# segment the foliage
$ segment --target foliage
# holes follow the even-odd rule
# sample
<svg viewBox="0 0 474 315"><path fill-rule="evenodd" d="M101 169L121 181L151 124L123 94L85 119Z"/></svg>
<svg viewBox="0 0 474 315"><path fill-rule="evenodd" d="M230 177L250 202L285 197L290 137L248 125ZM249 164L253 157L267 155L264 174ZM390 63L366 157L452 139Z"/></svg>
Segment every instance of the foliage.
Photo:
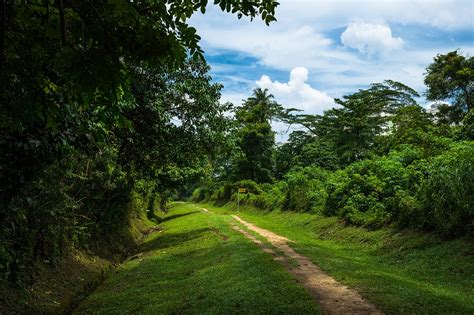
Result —
<svg viewBox="0 0 474 315"><path fill-rule="evenodd" d="M120 166L112 161L117 152L106 147L93 158L78 154L54 164L42 170L35 180L23 186L21 191L13 198L8 208L2 208L2 222L3 228L0 234L2 246L0 253L1 269L7 279L17 282L23 280L26 275L23 271L33 267L36 262L53 262L60 257L73 246L78 247L84 246L89 240L104 237L119 226L125 226L129 221L131 213L129 206L132 187L126 186L125 175Z"/></svg>
<svg viewBox="0 0 474 315"><path fill-rule="evenodd" d="M274 142L274 134L269 123L265 122L264 123L252 124L243 127L240 132L240 139L239 146L243 153L243 156L237 160L237 178L254 180L258 182L270 182L272 179L274 160L274 154L273 150Z"/></svg>
<svg viewBox="0 0 474 315"><path fill-rule="evenodd" d="M65 155L69 147L81 148L93 141L105 141L110 135L110 131L118 127L129 128L130 124L123 113L132 94L132 75L137 65L161 69L164 59L175 68L181 67L189 53L202 58L202 52L198 45L199 37L194 29L187 24L187 20L198 10L204 13L207 4L206 0L182 1L132 1L116 0L104 2L64 1L5 1L5 23L9 25L1 36L0 65L0 77L2 113L0 117L1 147L6 156L0 168L2 201L8 202L25 182L32 178L38 170ZM233 0L216 1L222 10L253 18L260 15L267 24L274 19L274 10L278 3L271 0L244 2Z"/></svg>
<svg viewBox="0 0 474 315"><path fill-rule="evenodd" d="M472 143L460 141L472 139L472 110L466 115L460 106L440 106L438 116L431 115L416 103L417 92L401 83L388 80L335 100L341 106L326 111L321 115L308 115L281 108L266 91L259 90L237 111L236 120L243 124L237 132L241 140L240 147L244 155L235 160L256 163L229 165L236 173L255 180L251 186L250 192L242 196L241 203L268 210L281 209L305 212L319 212L329 216L336 216L348 223L373 229L388 225L435 230L444 236L457 236L472 234L472 176ZM289 124L296 124L305 128L291 133L287 142L275 147L270 138L271 129L269 122L273 117ZM431 84L441 84L433 69L448 71L454 65L443 64L444 70L436 68L448 59L456 55L457 62L465 62L464 67L468 67L471 59L456 54L435 57L435 63L428 67L427 81ZM276 166L274 171L269 167L274 153L276 157ZM469 80L469 68L459 78ZM275 184L267 183L271 177L279 179ZM456 81L454 85L458 87L467 82ZM220 190L218 196L229 196ZM462 87L456 95L461 97ZM440 95L431 90L432 95ZM458 127L453 121L460 122ZM231 199L235 201L235 193Z"/></svg>
<svg viewBox="0 0 474 315"><path fill-rule="evenodd" d="M313 211L322 212L327 197L326 182L329 173L318 167L306 167L304 168L295 168L285 175L285 181L288 186L284 206L285 209L300 211Z"/></svg>
<svg viewBox="0 0 474 315"><path fill-rule="evenodd" d="M377 149L377 138L387 132L389 119L399 108L416 105L414 97L420 96L416 91L398 82L388 80L383 83L375 83L368 88L335 100L341 107L335 108L325 111L323 115L294 115L287 119L286 122L303 125L314 137L318 144L313 150L320 151L322 159L320 165L324 167L333 168L335 163L334 158L338 159L337 166L342 167L354 162L370 157Z"/></svg>
<svg viewBox="0 0 474 315"><path fill-rule="evenodd" d="M458 132L457 136L459 139L466 140L474 140L474 110L470 110L469 112L464 118Z"/></svg>
<svg viewBox="0 0 474 315"><path fill-rule="evenodd" d="M276 151L276 173L277 177L281 178L294 167L318 166L325 169L334 170L338 168L339 162L339 158L335 152L333 142L317 137L313 137L310 133L299 130L291 133L287 142L278 147Z"/></svg>
<svg viewBox="0 0 474 315"><path fill-rule="evenodd" d="M454 106L466 112L473 108L474 96L474 57L464 56L457 51L453 51L446 54L440 54L435 57L433 62L427 67L427 71L425 79L425 83L428 88L426 95L428 100L437 101L447 100L452 101Z"/></svg>
<svg viewBox="0 0 474 315"><path fill-rule="evenodd" d="M420 218L423 225L428 228L437 230L441 233L447 235L455 235L474 234L474 142L470 141L456 144L449 150L445 153L434 158L433 162L427 169L429 176L423 184L420 190L420 198L423 214Z"/></svg>
<svg viewBox="0 0 474 315"><path fill-rule="evenodd" d="M275 139L271 126L271 120L279 115L282 110L282 106L273 101L273 95L268 94L268 90L257 89L253 91L253 96L247 99L242 106L236 109L236 118L241 127L238 131L238 145L243 155L238 157L236 163L236 178L253 180L257 182L271 182L273 177L275 161L274 151Z"/></svg>

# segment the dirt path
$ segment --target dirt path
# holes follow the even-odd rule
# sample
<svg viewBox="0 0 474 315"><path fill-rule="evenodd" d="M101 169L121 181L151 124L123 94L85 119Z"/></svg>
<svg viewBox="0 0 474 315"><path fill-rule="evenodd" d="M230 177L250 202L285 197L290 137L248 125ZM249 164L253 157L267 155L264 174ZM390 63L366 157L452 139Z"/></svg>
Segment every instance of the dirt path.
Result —
<svg viewBox="0 0 474 315"><path fill-rule="evenodd" d="M234 224L233 228L260 246L266 252L274 256L274 259L282 263L296 278L303 287L305 287L326 314L383 314L374 305L364 299L354 290L340 283L325 273L318 267L311 262L308 258L297 253L291 247L287 245L288 239L272 232L258 227L246 221L235 215L231 216L250 230L255 232L266 239L271 244L283 252L284 255L278 254L252 235ZM291 264L288 258L294 259L298 264L297 268Z"/></svg>
<svg viewBox="0 0 474 315"><path fill-rule="evenodd" d="M209 210L205 208L200 208L203 212L211 214L215 214Z"/></svg>

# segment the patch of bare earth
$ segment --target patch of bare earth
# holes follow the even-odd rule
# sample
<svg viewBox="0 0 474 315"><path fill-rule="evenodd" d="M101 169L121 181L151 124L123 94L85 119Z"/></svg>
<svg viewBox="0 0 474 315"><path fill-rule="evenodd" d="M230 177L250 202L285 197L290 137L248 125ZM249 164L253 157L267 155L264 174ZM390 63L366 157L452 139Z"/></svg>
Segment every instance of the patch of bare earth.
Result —
<svg viewBox="0 0 474 315"><path fill-rule="evenodd" d="M234 225L233 229L239 232L260 246L262 250L272 255L275 260L283 264L289 272L293 274L298 281L311 295L320 306L325 314L383 314L374 305L364 299L354 290L340 283L325 273L318 267L311 262L308 258L297 253L291 247L287 245L288 239L272 232L258 227L246 221L235 215L231 216L250 230L255 232L261 236L268 240L268 242L281 251L284 255L277 253L271 249L262 242L246 231ZM296 267L290 263L289 259L295 260L299 265Z"/></svg>

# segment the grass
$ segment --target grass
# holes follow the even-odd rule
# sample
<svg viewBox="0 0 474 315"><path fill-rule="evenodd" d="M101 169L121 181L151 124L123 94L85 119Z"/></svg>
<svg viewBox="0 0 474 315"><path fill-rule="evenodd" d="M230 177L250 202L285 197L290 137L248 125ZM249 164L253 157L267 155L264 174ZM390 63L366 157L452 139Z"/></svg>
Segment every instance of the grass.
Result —
<svg viewBox="0 0 474 315"><path fill-rule="evenodd" d="M474 314L474 247L471 239L444 240L434 235L408 230L400 231L392 228L388 228L372 231L362 228L346 226L333 217L325 217L314 214L277 211L265 212L247 207L241 207L239 216L248 221L286 237L295 242L292 246L295 250L308 257L316 264L336 279L358 290L363 296L377 305L387 314ZM207 203L205 207L218 214L235 213L235 206L230 204L220 208Z"/></svg>
<svg viewBox="0 0 474 315"><path fill-rule="evenodd" d="M230 314L235 313L258 314L279 314L283 313L304 314L319 313L319 309L308 294L283 267L249 240L230 228L230 216L207 214L200 211L193 204L174 204L170 212L162 221L163 231L150 235L143 245L141 254L121 265L112 276L107 279L101 287L84 301L74 313L79 314L155 314L159 313L174 314Z"/></svg>

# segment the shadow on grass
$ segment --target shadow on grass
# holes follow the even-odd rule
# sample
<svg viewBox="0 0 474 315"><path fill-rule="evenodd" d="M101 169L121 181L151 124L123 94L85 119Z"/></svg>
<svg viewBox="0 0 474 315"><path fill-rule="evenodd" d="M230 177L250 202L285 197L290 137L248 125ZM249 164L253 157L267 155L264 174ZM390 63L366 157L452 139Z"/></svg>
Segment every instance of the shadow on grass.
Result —
<svg viewBox="0 0 474 315"><path fill-rule="evenodd" d="M176 214L164 217L165 218L159 218L159 223L161 223L175 219L190 215L197 213L200 213L200 211L191 211L193 212L189 212L180 214Z"/></svg>
<svg viewBox="0 0 474 315"><path fill-rule="evenodd" d="M148 220L149 219L157 224L160 224L165 222L168 221L182 217L190 215L195 213L199 213L201 211L194 211L180 214L176 214L168 216L162 217L158 216L155 212L151 212L151 211L147 213Z"/></svg>
<svg viewBox="0 0 474 315"><path fill-rule="evenodd" d="M203 234L212 230L209 228L202 228L194 230L188 232L174 233L166 233L156 238L146 242L142 245L141 252L147 252L165 248L176 246L195 239L200 238L202 234Z"/></svg>

